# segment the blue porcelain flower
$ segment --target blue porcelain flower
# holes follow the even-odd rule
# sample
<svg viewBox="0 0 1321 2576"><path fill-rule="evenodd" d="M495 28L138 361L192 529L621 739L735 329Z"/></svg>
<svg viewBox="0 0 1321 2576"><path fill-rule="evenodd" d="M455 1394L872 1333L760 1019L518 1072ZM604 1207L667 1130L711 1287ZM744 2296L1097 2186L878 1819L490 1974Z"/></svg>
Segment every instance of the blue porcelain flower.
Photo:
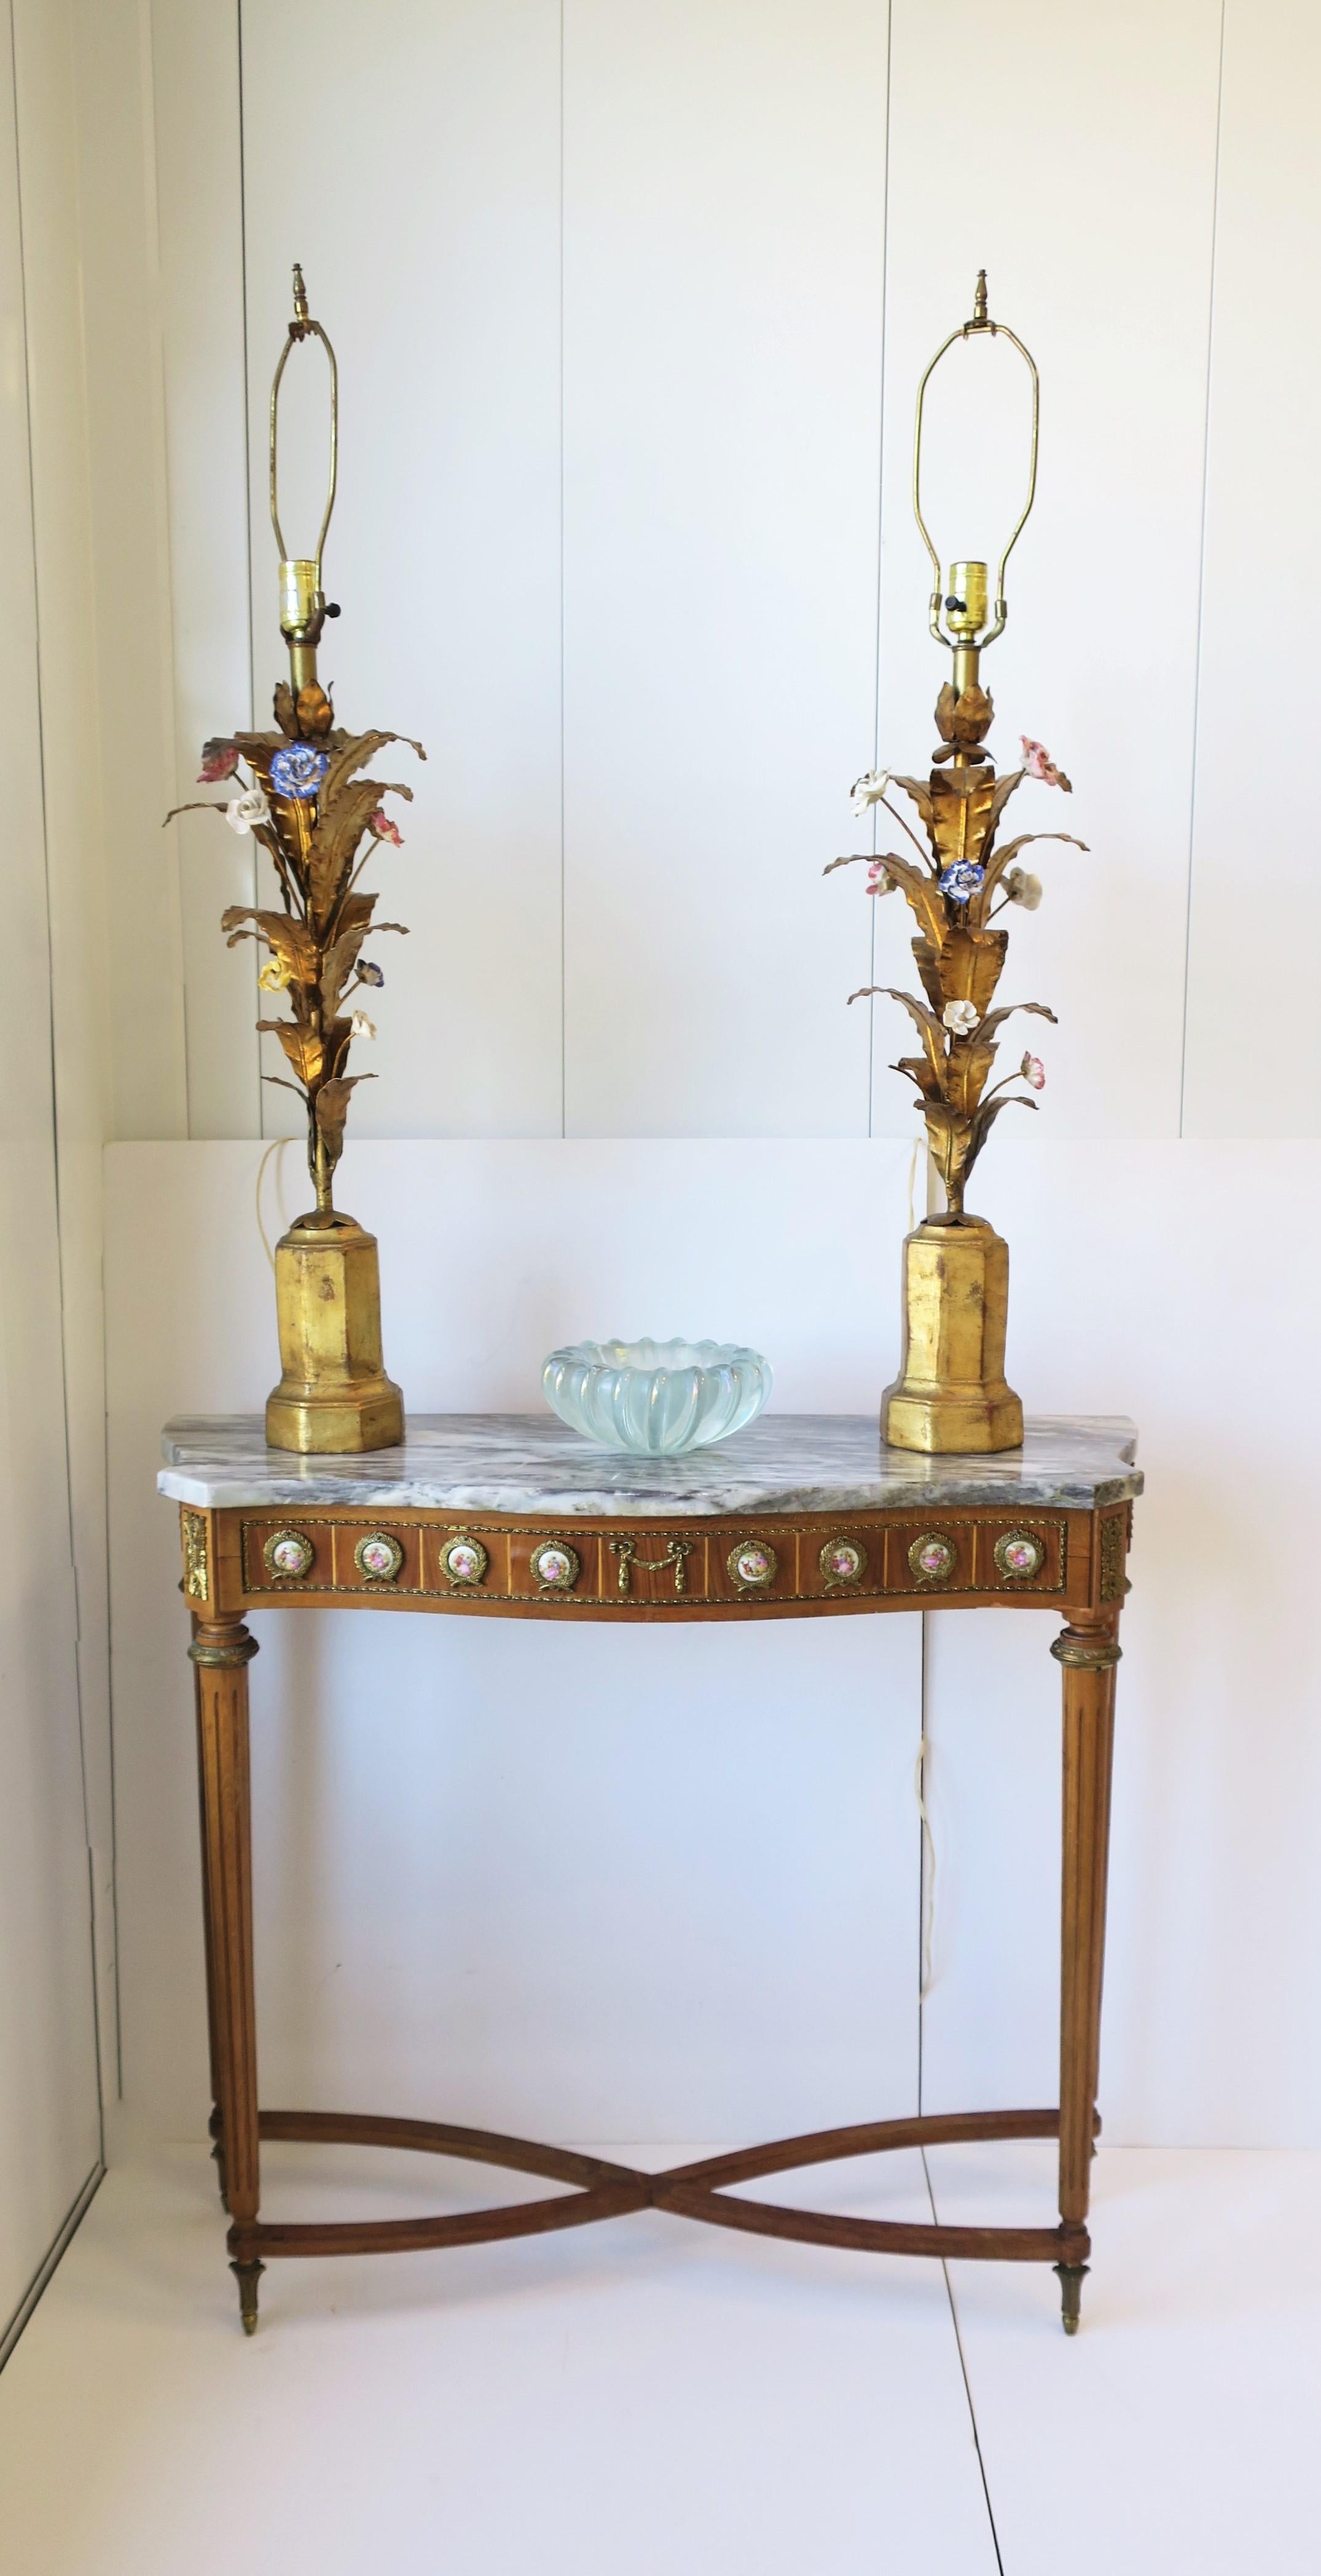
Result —
<svg viewBox="0 0 1321 2576"><path fill-rule="evenodd" d="M329 765L329 755L307 743L298 742L276 752L272 759L270 772L272 788L279 796L298 801L309 801L317 796Z"/></svg>
<svg viewBox="0 0 1321 2576"><path fill-rule="evenodd" d="M949 865L938 877L939 890L954 903L967 903L982 885L985 872L982 866L967 860L957 860Z"/></svg>

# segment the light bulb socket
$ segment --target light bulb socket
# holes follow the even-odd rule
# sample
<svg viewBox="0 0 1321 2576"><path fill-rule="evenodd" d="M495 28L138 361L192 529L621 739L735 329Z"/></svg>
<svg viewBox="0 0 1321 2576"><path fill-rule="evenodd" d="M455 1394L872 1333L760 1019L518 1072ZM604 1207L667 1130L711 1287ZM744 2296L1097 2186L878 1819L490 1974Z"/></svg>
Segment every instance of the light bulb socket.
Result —
<svg viewBox="0 0 1321 2576"><path fill-rule="evenodd" d="M988 568L984 561L959 561L949 567L947 593L943 602L949 635L961 641L971 641L987 623L989 591Z"/></svg>
<svg viewBox="0 0 1321 2576"><path fill-rule="evenodd" d="M281 631L288 642L316 643L325 614L324 595L319 586L319 564L311 559L285 559L280 562L279 582Z"/></svg>

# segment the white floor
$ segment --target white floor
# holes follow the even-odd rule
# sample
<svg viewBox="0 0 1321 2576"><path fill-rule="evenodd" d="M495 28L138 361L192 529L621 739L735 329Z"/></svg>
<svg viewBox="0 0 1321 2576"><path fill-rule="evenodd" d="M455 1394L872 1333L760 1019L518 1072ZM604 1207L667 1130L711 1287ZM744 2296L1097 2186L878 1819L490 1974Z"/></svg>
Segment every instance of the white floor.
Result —
<svg viewBox="0 0 1321 2576"><path fill-rule="evenodd" d="M208 2160L183 2148L112 2171L0 2381L0 2522L5 2570L23 2576L433 2576L877 2576L1030 2576L1201 2575L1314 2576L1321 2554L1316 2436L1321 2252L1295 2244L1321 2176L1321 2155L1106 2150L1096 2162L1096 2257L1075 2342L1060 2333L1055 2280L1038 2267L934 2267L740 2239L651 2214L561 2236L447 2254L268 2267L256 2341L242 2339ZM268 2150L266 2215L472 2203L490 2178L419 2160ZM940 2216L1050 2216L1050 2151L1027 2148L942 2150L928 2160ZM915 2216L929 2206L919 2157L777 2179L780 2196ZM500 2175L497 2198L546 2186ZM694 2148L633 2156L665 2164Z"/></svg>

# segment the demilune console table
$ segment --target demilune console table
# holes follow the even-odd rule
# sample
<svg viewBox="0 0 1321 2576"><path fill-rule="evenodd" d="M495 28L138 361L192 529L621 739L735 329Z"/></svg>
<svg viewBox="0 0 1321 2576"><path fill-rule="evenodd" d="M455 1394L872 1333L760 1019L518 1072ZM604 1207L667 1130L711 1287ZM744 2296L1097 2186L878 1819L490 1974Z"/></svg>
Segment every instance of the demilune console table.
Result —
<svg viewBox="0 0 1321 2576"><path fill-rule="evenodd" d="M1086 2224L1096 2111L1115 1672L1133 1498L1142 1490L1133 1425L1118 1419L1030 1421L1021 1452L934 1460L883 1447L871 1419L769 1414L720 1447L651 1461L594 1450L549 1416L414 1417L404 1447L365 1456L305 1458L266 1449L259 1418L181 1419L166 1427L160 1490L178 1503L196 1685L214 2142L245 2331L255 2331L259 2278L268 2259L445 2247L574 2226L653 2206L724 2227L893 2254L1051 2262L1060 2277L1065 2331L1074 2332L1090 2247ZM254 1996L247 1665L258 1650L246 1614L332 1605L376 1612L595 1621L729 1620L920 1611L931 1604L1053 1613L1063 1623L1051 1646L1063 1679L1062 1999L1058 2106L877 2121L754 2146L654 2175L584 2154L439 2121L259 2108ZM921 2225L807 2211L728 2193L728 2186L799 2167L913 2145L1027 2137L1059 2138L1058 2226ZM398 2146L520 2171L574 2187L568 2193L458 2216L272 2225L259 2219L261 2139Z"/></svg>

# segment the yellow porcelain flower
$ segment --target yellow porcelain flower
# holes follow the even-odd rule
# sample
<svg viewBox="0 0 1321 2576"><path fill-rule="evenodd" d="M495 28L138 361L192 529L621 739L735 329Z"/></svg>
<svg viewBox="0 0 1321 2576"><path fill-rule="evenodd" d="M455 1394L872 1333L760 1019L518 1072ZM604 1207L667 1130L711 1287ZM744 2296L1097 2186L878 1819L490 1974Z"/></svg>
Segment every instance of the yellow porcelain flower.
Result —
<svg viewBox="0 0 1321 2576"><path fill-rule="evenodd" d="M273 993L286 989L292 980L288 968L278 956L271 956L261 970L258 979L261 990Z"/></svg>

